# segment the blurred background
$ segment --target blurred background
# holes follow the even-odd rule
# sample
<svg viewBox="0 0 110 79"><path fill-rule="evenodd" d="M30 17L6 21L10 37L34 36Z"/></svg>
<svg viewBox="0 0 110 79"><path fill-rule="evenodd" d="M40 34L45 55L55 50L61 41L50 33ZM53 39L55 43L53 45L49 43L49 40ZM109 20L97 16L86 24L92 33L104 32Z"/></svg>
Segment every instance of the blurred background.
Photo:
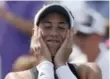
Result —
<svg viewBox="0 0 110 79"><path fill-rule="evenodd" d="M38 10L44 6L45 5L51 3L61 3L65 5L70 8L73 12L73 15L75 10L79 10L80 12L79 16L80 15L82 10L84 7L83 3L87 4L87 5L96 11L103 16L106 21L106 25L103 27L106 29L102 39L101 42L103 42L107 49L108 51L109 47L109 1L85 1L87 2L79 1L66 1L63 0L59 1L0 1L0 79L4 79L5 75L9 72L12 71L12 66L14 62L18 57L23 55L25 54L29 54L29 48L32 32L33 23L34 17ZM99 25L97 29L101 27ZM109 52L105 52L106 55ZM79 57L79 54L78 55Z"/></svg>

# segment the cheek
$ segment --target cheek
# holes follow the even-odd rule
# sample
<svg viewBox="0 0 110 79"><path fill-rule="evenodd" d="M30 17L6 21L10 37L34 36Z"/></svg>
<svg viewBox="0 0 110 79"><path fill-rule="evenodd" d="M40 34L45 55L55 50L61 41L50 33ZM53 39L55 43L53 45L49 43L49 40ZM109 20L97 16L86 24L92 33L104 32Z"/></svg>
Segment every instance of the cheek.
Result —
<svg viewBox="0 0 110 79"><path fill-rule="evenodd" d="M62 37L63 42L65 40L67 33L67 31L63 31L62 33L61 31L59 32L61 39Z"/></svg>
<svg viewBox="0 0 110 79"><path fill-rule="evenodd" d="M49 35L49 31L47 31L40 29L40 33L42 37L44 40L45 42L45 38Z"/></svg>
<svg viewBox="0 0 110 79"><path fill-rule="evenodd" d="M84 39L82 42L82 48L85 50L89 49L90 45L90 43L88 42L89 41Z"/></svg>
<svg viewBox="0 0 110 79"><path fill-rule="evenodd" d="M96 49L96 45L94 41L95 40L87 40L85 46L85 48L89 50L89 51L94 49L95 47Z"/></svg>
<svg viewBox="0 0 110 79"><path fill-rule="evenodd" d="M91 46L91 44L90 40L86 40L85 45L86 48L90 48Z"/></svg>
<svg viewBox="0 0 110 79"><path fill-rule="evenodd" d="M98 42L94 40L91 42L91 48L95 49L96 48L99 46Z"/></svg>

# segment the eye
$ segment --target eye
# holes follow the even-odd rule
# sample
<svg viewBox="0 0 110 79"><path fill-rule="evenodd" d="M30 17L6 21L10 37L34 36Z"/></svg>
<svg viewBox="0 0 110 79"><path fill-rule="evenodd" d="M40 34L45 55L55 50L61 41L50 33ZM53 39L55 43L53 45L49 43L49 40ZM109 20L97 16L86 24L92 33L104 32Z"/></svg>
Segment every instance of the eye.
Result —
<svg viewBox="0 0 110 79"><path fill-rule="evenodd" d="M49 29L50 27L51 29L51 23L48 22L44 22L43 24L43 28Z"/></svg>
<svg viewBox="0 0 110 79"><path fill-rule="evenodd" d="M64 30L66 28L64 26L60 26L57 28Z"/></svg>
<svg viewBox="0 0 110 79"><path fill-rule="evenodd" d="M44 28L51 28L51 25L49 24L44 24Z"/></svg>
<svg viewBox="0 0 110 79"><path fill-rule="evenodd" d="M59 22L59 29L65 29L69 27L68 23L64 22Z"/></svg>

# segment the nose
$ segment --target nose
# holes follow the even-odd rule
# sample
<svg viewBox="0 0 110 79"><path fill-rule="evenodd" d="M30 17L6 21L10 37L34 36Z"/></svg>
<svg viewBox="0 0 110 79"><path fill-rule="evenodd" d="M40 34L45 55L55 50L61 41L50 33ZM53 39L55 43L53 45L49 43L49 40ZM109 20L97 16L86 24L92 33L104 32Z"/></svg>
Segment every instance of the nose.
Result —
<svg viewBox="0 0 110 79"><path fill-rule="evenodd" d="M52 28L51 32L50 33L51 36L57 36L58 34L57 29L56 28Z"/></svg>

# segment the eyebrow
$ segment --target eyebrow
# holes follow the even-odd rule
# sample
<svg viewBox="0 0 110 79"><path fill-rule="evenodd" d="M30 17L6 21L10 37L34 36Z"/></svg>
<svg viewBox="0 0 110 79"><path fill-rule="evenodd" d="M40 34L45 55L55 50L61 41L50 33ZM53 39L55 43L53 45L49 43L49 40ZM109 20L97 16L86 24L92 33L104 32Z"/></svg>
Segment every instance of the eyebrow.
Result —
<svg viewBox="0 0 110 79"><path fill-rule="evenodd" d="M53 22L47 21L42 21L42 23L51 23Z"/></svg>
<svg viewBox="0 0 110 79"><path fill-rule="evenodd" d="M53 22L47 21L42 21L42 23L51 23ZM60 24L69 24L66 22L57 22Z"/></svg>
<svg viewBox="0 0 110 79"><path fill-rule="evenodd" d="M69 24L66 22L59 22L59 24Z"/></svg>

